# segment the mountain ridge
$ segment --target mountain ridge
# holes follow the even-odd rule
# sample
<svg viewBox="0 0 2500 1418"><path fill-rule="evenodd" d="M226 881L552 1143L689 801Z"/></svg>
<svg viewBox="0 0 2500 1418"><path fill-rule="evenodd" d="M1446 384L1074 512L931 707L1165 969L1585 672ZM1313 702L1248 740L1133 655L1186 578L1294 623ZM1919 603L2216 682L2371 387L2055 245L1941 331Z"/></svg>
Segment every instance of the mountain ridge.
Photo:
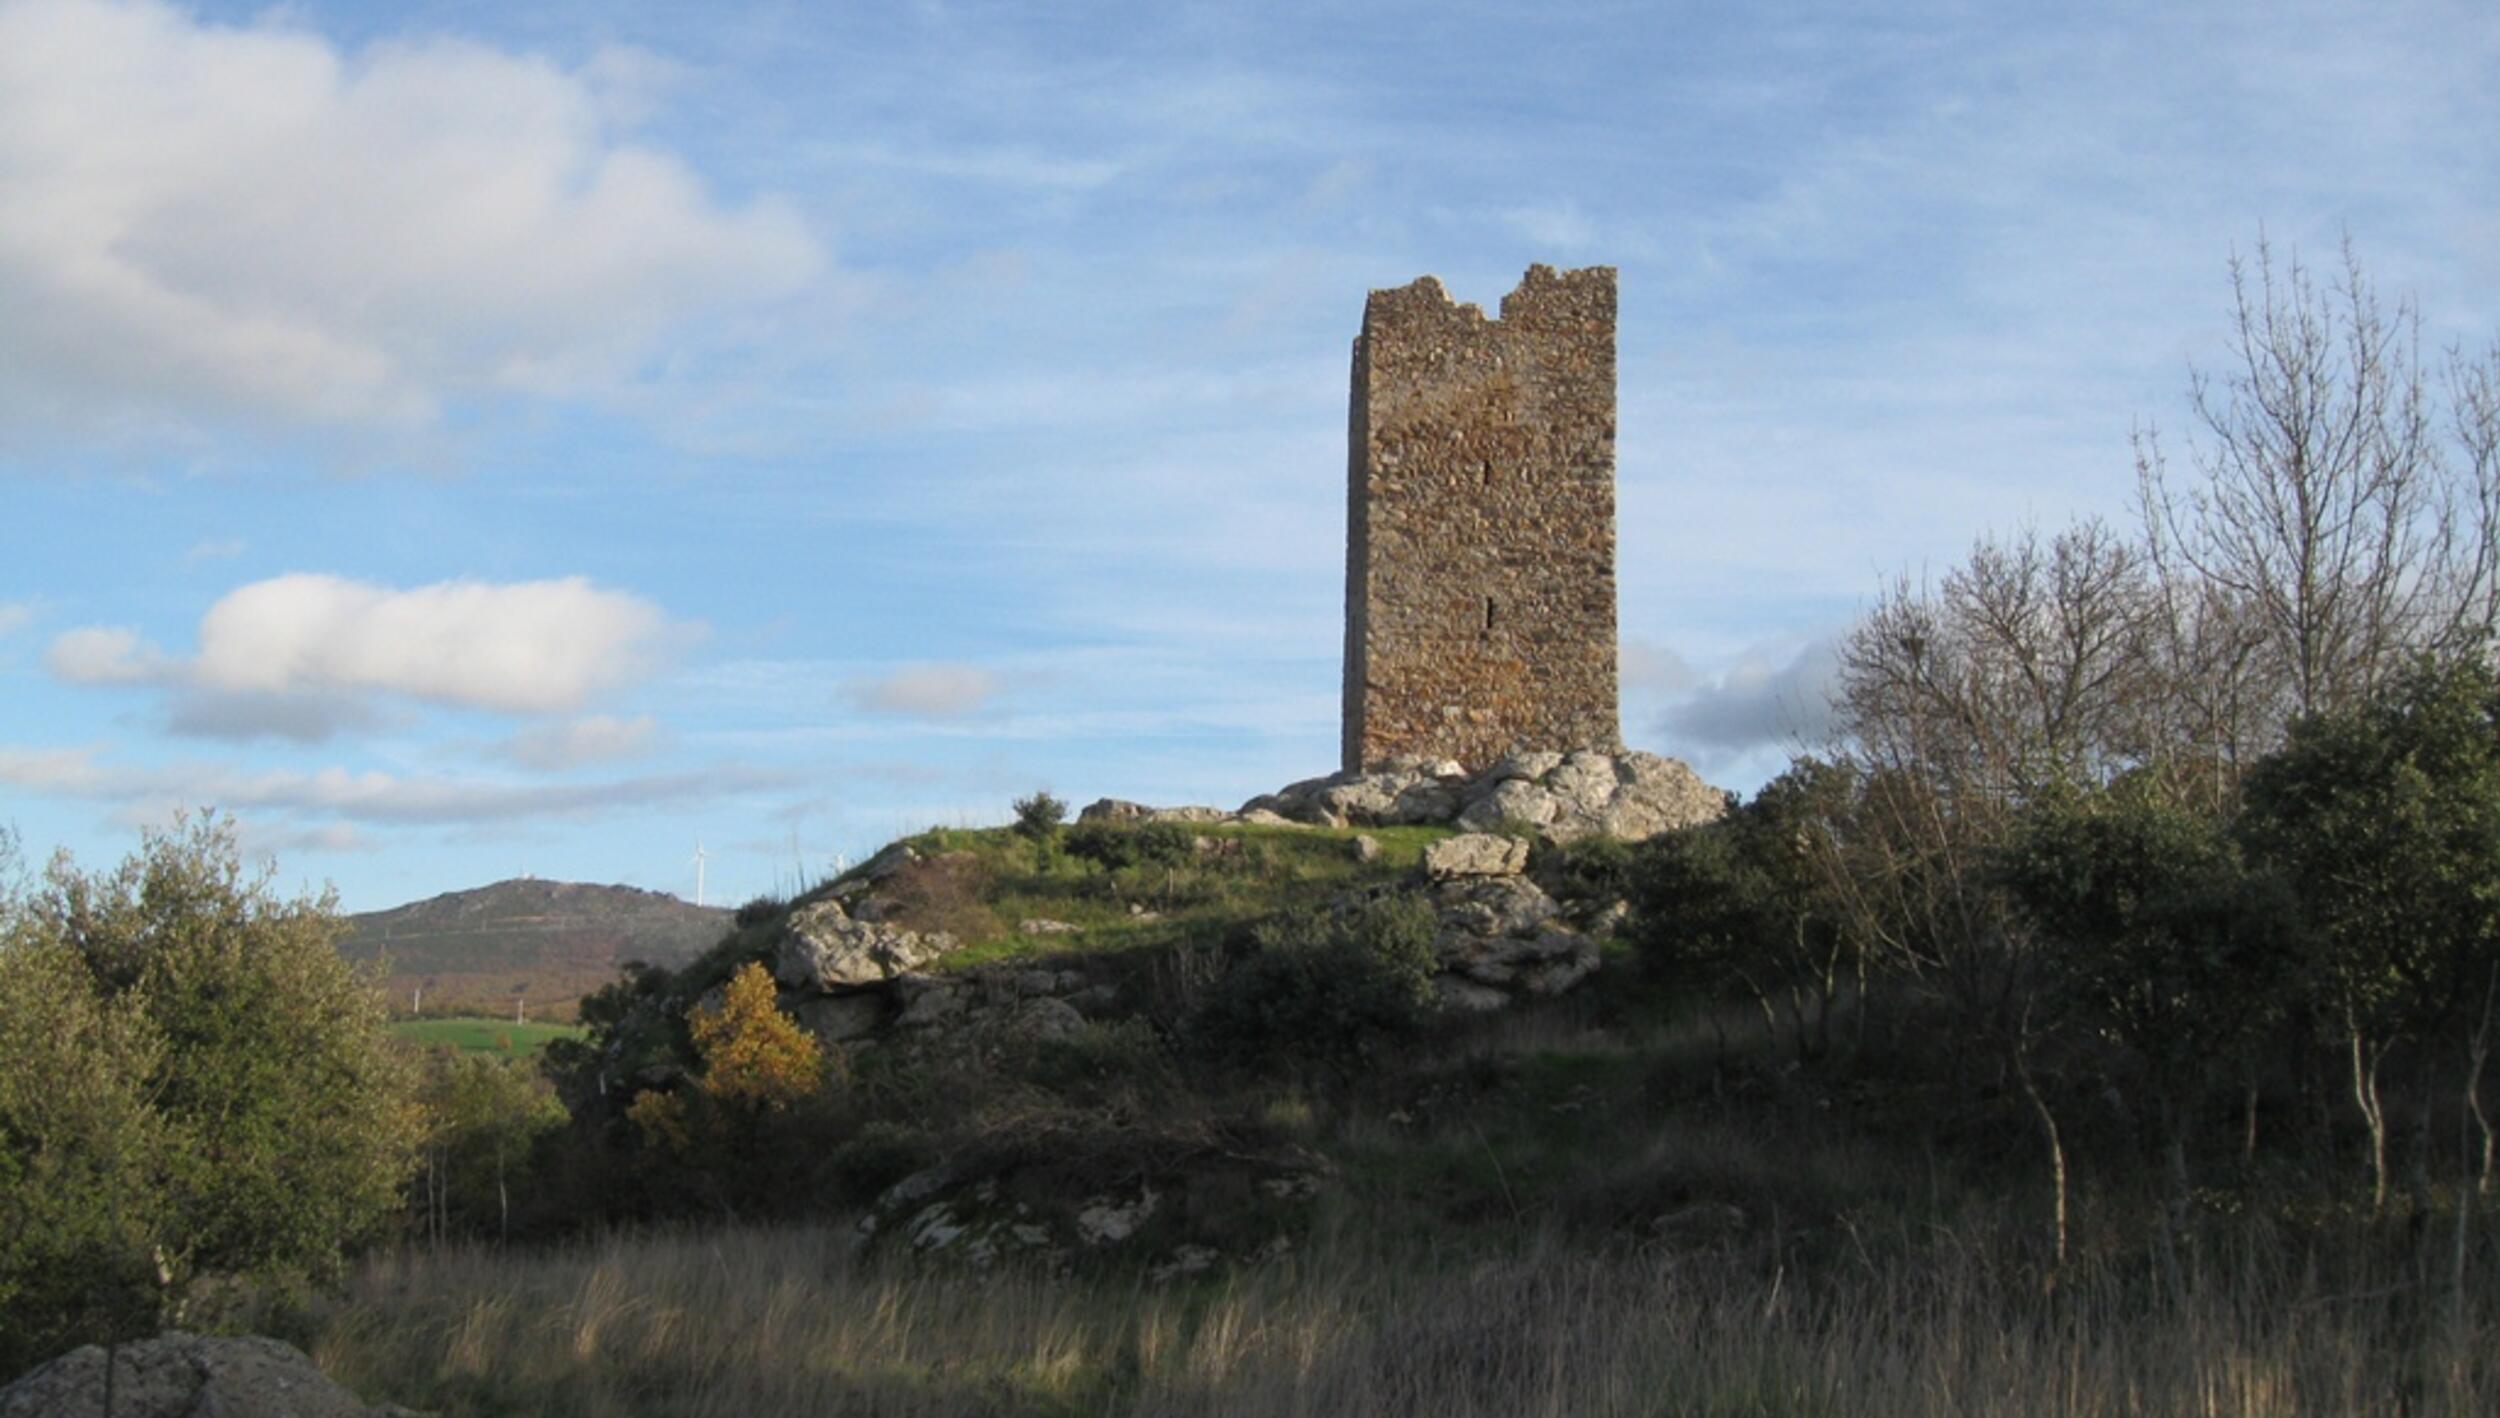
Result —
<svg viewBox="0 0 2500 1418"><path fill-rule="evenodd" d="M628 960L679 966L716 942L732 921L730 909L691 904L667 893L629 886L520 877L448 892L387 909L351 915L338 948L352 962L387 959L391 1003L394 1011L509 1013L519 1006L538 1018L570 1018L581 995L613 979Z"/></svg>

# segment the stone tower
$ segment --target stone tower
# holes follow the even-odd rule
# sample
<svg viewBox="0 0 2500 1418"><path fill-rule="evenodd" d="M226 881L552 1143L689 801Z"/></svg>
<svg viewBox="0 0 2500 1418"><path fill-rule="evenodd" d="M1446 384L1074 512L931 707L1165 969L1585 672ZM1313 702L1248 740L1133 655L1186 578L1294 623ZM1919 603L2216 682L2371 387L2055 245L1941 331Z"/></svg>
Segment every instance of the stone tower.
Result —
<svg viewBox="0 0 2500 1418"><path fill-rule="evenodd" d="M1353 771L1401 757L1452 759L1477 771L1515 749L1620 749L1614 563L1615 269L1599 266L1561 273L1536 264L1489 321L1476 305L1454 303L1434 277L1370 294L1352 358L1347 608L1342 737L1343 766Z"/></svg>

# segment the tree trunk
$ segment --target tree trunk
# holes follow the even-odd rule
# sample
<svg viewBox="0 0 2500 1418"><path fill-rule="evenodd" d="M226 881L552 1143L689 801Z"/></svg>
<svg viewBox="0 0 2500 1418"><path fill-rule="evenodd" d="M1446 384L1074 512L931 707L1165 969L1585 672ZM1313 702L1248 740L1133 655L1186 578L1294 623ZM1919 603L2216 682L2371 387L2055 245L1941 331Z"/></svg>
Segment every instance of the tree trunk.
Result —
<svg viewBox="0 0 2500 1418"><path fill-rule="evenodd" d="M2356 1028L2350 1032L2350 1055L2354 1096L2369 1132L2372 1185L2372 1216L2384 1215L2388 1189L2387 1146L2384 1110L2379 1097L2378 1062L2375 1051L2366 1047L2362 1033Z"/></svg>
<svg viewBox="0 0 2500 1418"><path fill-rule="evenodd" d="M2187 1112L2173 1092L2165 1089L2160 1102L2160 1117L2164 1135L2165 1195L2161 1210L2161 1253L2173 1297L2184 1306L2188 1291L2177 1250L2187 1237L2191 1186L2185 1139L2188 1123Z"/></svg>
<svg viewBox="0 0 2500 1418"><path fill-rule="evenodd" d="M2057 1291L2068 1256L2069 1228L2069 1174L2059 1126L2029 1069L2023 1050L2018 1046L2014 1055L2017 1077L2041 1124L2048 1147L2052 1173L2052 1225L2053 1259L2052 1268L2044 1288L2052 1295Z"/></svg>
<svg viewBox="0 0 2500 1418"><path fill-rule="evenodd" d="M2496 1004L2500 1004L2500 964L2496 964L2487 985L2485 1006L2468 1051L2468 1066L2463 1097L2465 1106L2479 1132L2481 1146L2474 1191L2479 1197L2490 1198L2494 1187L2494 1126L2482 1100L2480 1084L2489 1056Z"/></svg>

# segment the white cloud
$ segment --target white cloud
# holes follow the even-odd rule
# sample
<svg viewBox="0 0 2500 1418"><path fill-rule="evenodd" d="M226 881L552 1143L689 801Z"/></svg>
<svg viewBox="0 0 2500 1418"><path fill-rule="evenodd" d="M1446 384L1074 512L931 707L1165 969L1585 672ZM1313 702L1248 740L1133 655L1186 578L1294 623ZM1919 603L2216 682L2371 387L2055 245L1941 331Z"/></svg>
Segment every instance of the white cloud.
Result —
<svg viewBox="0 0 2500 1418"><path fill-rule="evenodd" d="M321 737L355 718L356 706L337 702L379 692L445 705L524 713L562 713L653 670L671 647L698 632L637 596L599 588L581 577L514 583L454 581L400 591L327 575L295 574L248 584L219 599L202 618L196 658L176 660L123 627L84 627L57 636L47 658L56 676L78 684L159 683L189 696L175 706L174 728L230 738L266 733L302 739Z"/></svg>
<svg viewBox="0 0 2500 1418"><path fill-rule="evenodd" d="M0 0L0 340L0 427L252 418L283 423L409 425L460 395L596 391L629 376L660 336L704 315L787 294L815 278L823 259L814 239L783 202L723 207L678 158L622 136L647 83L614 51L573 73L539 59L448 39L383 42L352 53L274 18L244 28L211 24L150 0Z"/></svg>
<svg viewBox="0 0 2500 1418"><path fill-rule="evenodd" d="M24 627L34 619L35 611L31 603L20 601L0 601L0 637L4 637Z"/></svg>
<svg viewBox="0 0 2500 1418"><path fill-rule="evenodd" d="M928 663L903 666L884 676L853 681L847 692L855 705L868 711L927 718L957 717L971 713L994 699L1002 687L997 675L980 667L960 664Z"/></svg>
<svg viewBox="0 0 2500 1418"><path fill-rule="evenodd" d="M525 730L498 745L499 755L520 766L549 771L559 771L635 757L650 751L658 737L658 722L648 714L628 719L605 715L593 715Z"/></svg>
<svg viewBox="0 0 2500 1418"><path fill-rule="evenodd" d="M457 581L399 591L324 575L299 574L253 583L222 597L203 617L194 675L206 686L227 690L272 692L302 689L378 690L446 704L519 712L568 712L599 692L638 677L654 667L673 631L659 607L632 595L599 589L581 577L505 584Z"/></svg>

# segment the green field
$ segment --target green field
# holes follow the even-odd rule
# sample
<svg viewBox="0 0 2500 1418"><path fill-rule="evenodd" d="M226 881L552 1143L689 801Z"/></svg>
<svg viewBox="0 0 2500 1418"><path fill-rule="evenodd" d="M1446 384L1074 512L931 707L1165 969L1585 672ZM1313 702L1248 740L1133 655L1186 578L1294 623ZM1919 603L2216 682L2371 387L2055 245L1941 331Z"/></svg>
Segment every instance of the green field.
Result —
<svg viewBox="0 0 2500 1418"><path fill-rule="evenodd" d="M579 1038L584 1031L577 1025L546 1023L526 1023L473 1017L408 1019L393 1021L389 1027L395 1035L428 1044L449 1046L464 1052L489 1052L515 1058L534 1054L555 1038Z"/></svg>

